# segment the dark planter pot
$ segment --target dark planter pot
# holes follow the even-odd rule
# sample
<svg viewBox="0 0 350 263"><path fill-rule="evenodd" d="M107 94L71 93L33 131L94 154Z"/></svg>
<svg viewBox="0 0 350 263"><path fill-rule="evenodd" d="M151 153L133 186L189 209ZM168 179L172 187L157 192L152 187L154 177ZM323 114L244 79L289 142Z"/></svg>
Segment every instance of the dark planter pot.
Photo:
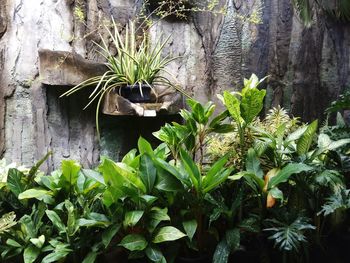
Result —
<svg viewBox="0 0 350 263"><path fill-rule="evenodd" d="M152 102L151 101L151 87L148 85L141 85L141 87L138 85L128 85L120 88L120 95L131 102L138 103ZM142 94L140 90L140 88L142 90Z"/></svg>

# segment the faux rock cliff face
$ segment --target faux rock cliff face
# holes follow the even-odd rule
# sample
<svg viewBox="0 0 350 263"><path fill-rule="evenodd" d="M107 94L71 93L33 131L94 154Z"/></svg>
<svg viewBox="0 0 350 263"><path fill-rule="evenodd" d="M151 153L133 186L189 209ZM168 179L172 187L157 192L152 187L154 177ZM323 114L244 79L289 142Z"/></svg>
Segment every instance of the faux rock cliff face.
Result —
<svg viewBox="0 0 350 263"><path fill-rule="evenodd" d="M51 150L55 152L45 165L48 170L56 169L62 159L69 158L80 160L87 167L98 162L101 153L110 155L117 159L130 148L134 146L138 136L151 137L151 132L158 129L161 124L173 118L151 119L101 116L102 128L102 140L98 141L96 135L93 109L82 111L87 95L83 94L62 99L58 98L68 87L44 85L39 73L39 49L74 52L90 60L102 62L92 41L98 41L101 23L112 15L119 23L124 24L137 13L142 4L142 0L1 0L0 5L0 155L12 161L30 164ZM293 14L290 0L221 0L219 4L228 8L226 17L209 13L194 13L189 21L178 21L162 20L150 30L153 38L163 32L172 36L166 50L182 57L169 66L185 89L202 102L213 100L218 103L215 95L226 89L239 90L243 77L249 77L254 71L261 77L270 75L270 81L266 86L268 93L266 108L280 104L290 109L291 113L307 121L321 116L325 107L343 91L346 85L350 84L350 27L327 19L319 15L315 18L314 25L308 29L304 28ZM262 24L251 23L253 16L260 16ZM82 11L85 17L81 20L76 11Z"/></svg>

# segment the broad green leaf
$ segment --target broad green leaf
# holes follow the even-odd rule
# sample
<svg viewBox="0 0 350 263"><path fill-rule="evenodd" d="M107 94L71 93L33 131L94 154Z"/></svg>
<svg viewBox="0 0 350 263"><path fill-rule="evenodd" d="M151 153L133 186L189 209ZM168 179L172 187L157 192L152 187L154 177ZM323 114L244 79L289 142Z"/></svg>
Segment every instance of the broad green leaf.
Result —
<svg viewBox="0 0 350 263"><path fill-rule="evenodd" d="M38 248L42 248L43 244L44 246L45 240L45 236L43 235L39 236L41 237L36 238L32 238L31 237L30 242Z"/></svg>
<svg viewBox="0 0 350 263"><path fill-rule="evenodd" d="M146 205L150 205L155 202L155 201L159 198L154 196L148 195L143 195L139 197L141 198L148 204Z"/></svg>
<svg viewBox="0 0 350 263"><path fill-rule="evenodd" d="M183 222L183 226L186 233L190 240L192 241L192 239L197 229L197 225L198 225L196 220L194 218L193 220L185 221Z"/></svg>
<svg viewBox="0 0 350 263"><path fill-rule="evenodd" d="M128 165L131 165L133 161L136 157L137 149L133 149L131 150L125 155L124 156L122 160L122 162Z"/></svg>
<svg viewBox="0 0 350 263"><path fill-rule="evenodd" d="M282 200L282 202L284 198L283 197L283 192L279 189L277 187L273 187L275 188L272 188L269 192L273 198Z"/></svg>
<svg viewBox="0 0 350 263"><path fill-rule="evenodd" d="M231 116L235 121L237 123L240 125L241 125L241 117L240 102L238 98L234 95L227 91L225 91L224 94L224 102Z"/></svg>
<svg viewBox="0 0 350 263"><path fill-rule="evenodd" d="M163 161L164 165L169 168L176 173L176 177L170 172L163 168L158 164L156 170L157 168L157 181L155 187L159 190L165 191L168 192L172 192L177 191L183 189L183 186L181 182L182 175L180 175L176 169L176 168L172 166L165 161Z"/></svg>
<svg viewBox="0 0 350 263"><path fill-rule="evenodd" d="M96 259L98 254L96 253L98 252L92 251L90 252L89 252L82 262L83 263L94 263Z"/></svg>
<svg viewBox="0 0 350 263"><path fill-rule="evenodd" d="M46 214L55 227L56 227L60 234L66 232L66 228L58 214L55 211L51 210L46 210Z"/></svg>
<svg viewBox="0 0 350 263"><path fill-rule="evenodd" d="M78 176L78 174L81 168L79 164L76 162L72 160L63 160L61 166L63 178L66 179L64 180L70 184L68 185L73 185L77 182Z"/></svg>
<svg viewBox="0 0 350 263"><path fill-rule="evenodd" d="M123 238L119 245L131 251L141 251L145 249L147 247L148 243L144 237L138 234L130 234Z"/></svg>
<svg viewBox="0 0 350 263"><path fill-rule="evenodd" d="M214 189L220 184L224 182L232 172L235 169L233 168L226 168L228 169L223 169L212 178L210 182L208 181L207 180L206 185L207 186L203 187L203 193L206 193Z"/></svg>
<svg viewBox="0 0 350 263"><path fill-rule="evenodd" d="M105 227L111 224L110 223L109 221L98 221L94 219L79 218L76 222L76 225L80 227Z"/></svg>
<svg viewBox="0 0 350 263"><path fill-rule="evenodd" d="M147 247L145 251L147 257L153 262L157 262L157 263L161 261L164 256L163 255L161 251L158 247L151 245Z"/></svg>
<svg viewBox="0 0 350 263"><path fill-rule="evenodd" d="M250 88L244 93L242 90L241 109L241 115L245 122L247 124L251 123L256 116L260 113L263 107L263 101L266 94L266 90L260 90L256 88Z"/></svg>
<svg viewBox="0 0 350 263"><path fill-rule="evenodd" d="M199 169L196 164L185 150L181 149L180 152L181 160L185 168L185 169L189 176L191 180L193 185L197 192L201 191L200 190L201 184L202 179L201 176Z"/></svg>
<svg viewBox="0 0 350 263"><path fill-rule="evenodd" d="M140 191L144 192L147 190L141 180L132 167L130 167L123 163L116 163L111 160L104 158L101 165L100 164L99 169L102 173L104 177L106 183L110 185L113 189L112 193L116 192L115 193L117 197L120 197L122 193L126 195L138 195Z"/></svg>
<svg viewBox="0 0 350 263"><path fill-rule="evenodd" d="M295 141L299 139L305 132L308 127L306 126L302 126L304 127L299 128L295 131L289 134L286 139L287 142Z"/></svg>
<svg viewBox="0 0 350 263"><path fill-rule="evenodd" d="M342 139L340 140L334 141L330 143L327 149L328 150L334 150L343 146L350 143L350 139Z"/></svg>
<svg viewBox="0 0 350 263"><path fill-rule="evenodd" d="M44 200L48 198L53 198L51 197L52 193L51 192L46 190L33 188L34 189L30 189L23 192L18 195L18 199L21 200L26 199L30 199L34 198L40 200Z"/></svg>
<svg viewBox="0 0 350 263"><path fill-rule="evenodd" d="M157 207L153 207L150 212L150 216L151 218L159 221L159 222L164 221L170 221L170 217L168 215L168 208L166 208L162 209Z"/></svg>
<svg viewBox="0 0 350 263"><path fill-rule="evenodd" d="M297 174L302 172L311 171L313 168L305 164L301 163L292 163L287 165L282 169L273 177L269 180L268 185L268 189L274 188L275 187L279 184L287 181L292 174Z"/></svg>
<svg viewBox="0 0 350 263"><path fill-rule="evenodd" d="M141 157L140 164L140 177L146 188L148 193L149 193L152 191L156 178L156 172L157 172L152 160L147 154L143 154Z"/></svg>
<svg viewBox="0 0 350 263"><path fill-rule="evenodd" d="M230 114L228 110L225 110L214 118L212 120L209 125L210 128L214 129L219 126L221 125L222 121L226 119L226 118L230 116Z"/></svg>
<svg viewBox="0 0 350 263"><path fill-rule="evenodd" d="M224 167L227 162L229 156L227 155L226 155L224 156L214 163L206 174L205 178L203 180L203 188L213 183L212 182L217 179L214 177L217 177L219 172L222 172L223 167Z"/></svg>
<svg viewBox="0 0 350 263"><path fill-rule="evenodd" d="M103 177L99 172L93 170L87 169L82 169L81 171L84 175L85 177L90 178L103 185L106 185Z"/></svg>
<svg viewBox="0 0 350 263"><path fill-rule="evenodd" d="M138 211L130 211L126 212L124 221L123 222L124 227L132 227L136 225L142 217L144 213L145 212L140 210Z"/></svg>
<svg viewBox="0 0 350 263"><path fill-rule="evenodd" d="M68 236L73 236L77 230L78 229L77 225L76 214L76 210L72 203L67 199L65 201L65 207L67 211L67 225L66 229Z"/></svg>
<svg viewBox="0 0 350 263"><path fill-rule="evenodd" d="M234 228L226 231L226 236L225 234L227 245L229 246L230 250L230 252L232 252L239 248L240 244L240 231L238 228Z"/></svg>
<svg viewBox="0 0 350 263"><path fill-rule="evenodd" d="M106 249L108 247L111 241L118 232L121 226L118 224L113 224L102 233L102 242Z"/></svg>
<svg viewBox="0 0 350 263"><path fill-rule="evenodd" d="M38 257L40 253L40 249L37 247L33 245L29 245L24 251L23 256L24 263L33 263Z"/></svg>
<svg viewBox="0 0 350 263"><path fill-rule="evenodd" d="M247 171L254 174L259 178L263 178L264 174L260 166L260 162L258 158L254 149L250 148L248 151L247 155L246 168Z"/></svg>
<svg viewBox="0 0 350 263"><path fill-rule="evenodd" d="M221 240L216 247L213 257L213 263L227 263L231 250L228 244L227 243L226 238L222 240Z"/></svg>
<svg viewBox="0 0 350 263"><path fill-rule="evenodd" d="M176 228L171 226L167 226L161 228L154 237L152 242L155 243L159 243L169 241L173 241L181 238L186 236L186 235Z"/></svg>
<svg viewBox="0 0 350 263"><path fill-rule="evenodd" d="M51 253L47 255L43 258L42 263L45 263L58 262L61 260L65 259L72 251L73 250L69 249L68 245L57 245L52 253Z"/></svg>
<svg viewBox="0 0 350 263"><path fill-rule="evenodd" d="M330 144L332 141L328 135L326 134L320 134L318 137L318 147L322 149L326 149Z"/></svg>
<svg viewBox="0 0 350 263"><path fill-rule="evenodd" d="M10 238L6 240L6 244L10 246L15 247L21 248L23 246L16 241Z"/></svg>
<svg viewBox="0 0 350 263"><path fill-rule="evenodd" d="M157 161L158 165L166 171L168 172L185 185L189 187L193 186L192 185L190 180L188 176L182 175L178 168L161 159L157 158Z"/></svg>
<svg viewBox="0 0 350 263"><path fill-rule="evenodd" d="M140 137L138 141L138 147L140 154L142 154L146 153L150 155L151 156L155 155L154 154L151 144L146 140L144 138Z"/></svg>
<svg viewBox="0 0 350 263"><path fill-rule="evenodd" d="M37 227L33 221L32 217L34 218L35 216L28 215L24 215L19 221L21 224L21 228L23 232L26 236L30 238L34 238L37 237ZM41 221L40 223L41 219L40 219L38 223L40 227Z"/></svg>
<svg viewBox="0 0 350 263"><path fill-rule="evenodd" d="M14 168L10 168L8 172L7 185L11 192L12 192L17 198L19 194L25 191L26 187L24 183L23 181L22 183L22 178L24 178L24 174L20 171Z"/></svg>
<svg viewBox="0 0 350 263"><path fill-rule="evenodd" d="M318 120L315 120L309 125L303 134L297 142L297 151L298 155L302 155L307 153L309 150L313 141L313 138L316 133L318 125Z"/></svg>
<svg viewBox="0 0 350 263"><path fill-rule="evenodd" d="M202 105L201 104L197 102L194 106L192 110L192 114L194 118L197 122L201 124L205 124L205 119L206 121L204 109Z"/></svg>

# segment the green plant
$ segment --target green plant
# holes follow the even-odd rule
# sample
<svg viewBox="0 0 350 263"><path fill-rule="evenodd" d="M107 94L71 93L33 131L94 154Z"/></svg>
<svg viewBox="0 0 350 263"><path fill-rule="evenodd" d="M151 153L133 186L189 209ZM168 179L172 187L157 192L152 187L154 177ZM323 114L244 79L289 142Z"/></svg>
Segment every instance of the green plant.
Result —
<svg viewBox="0 0 350 263"><path fill-rule="evenodd" d="M123 247L130 252L129 258L137 258L146 256L151 262L165 262L165 256L160 249L163 243L177 240L186 236L185 234L170 224L170 218L168 214L168 207L170 204L162 193L171 192L180 184L175 180L164 174L154 163L154 159L164 160L167 156L167 152L165 148L161 146L154 150L148 142L141 137L138 142L140 154L136 155L136 150L132 150L123 158L122 162L117 163L105 158L99 167L99 170L102 174L107 187L103 198L105 205L111 209L118 209L121 216L123 230L120 236L119 246Z"/></svg>
<svg viewBox="0 0 350 263"><path fill-rule="evenodd" d="M206 0L202 1L184 0L180 0L176 1L172 0L147 0L144 2L144 6L151 11L151 15L157 15L160 19L171 18L175 18L179 19L184 20L188 19L190 12L210 12L214 14L225 14L225 8L219 8L220 4L218 0ZM146 21L149 19L146 17Z"/></svg>
<svg viewBox="0 0 350 263"><path fill-rule="evenodd" d="M33 166L27 176L15 169L10 169L7 182L5 188L9 188L9 194L13 195L11 208L19 219L9 230L0 234L2 253L4 259L22 256L25 263L38 262L53 262L67 260L71 262L81 262L84 258L84 263L93 262L97 256L108 244L109 227L111 223L104 213L102 202L100 197L104 188L102 184L96 181L100 175L94 171L81 169L79 165L72 161L63 161L61 170L54 171L50 176L41 173L37 173L38 165ZM28 180L31 173L35 174L32 180ZM33 204L30 211L30 204Z"/></svg>
<svg viewBox="0 0 350 263"><path fill-rule="evenodd" d="M291 251L298 252L302 243L306 243L307 242L305 234L306 230L313 230L316 228L310 224L310 219L305 217L301 216L296 217L287 213L283 217L282 215L283 221L280 221L276 219L269 219L265 220L266 224L270 227L263 230L271 233L269 239L273 240L275 244L280 250L285 251Z"/></svg>
<svg viewBox="0 0 350 263"><path fill-rule="evenodd" d="M350 5L349 1L345 0L327 1L329 0L292 0L294 7L305 26L311 26L312 19L315 12L315 8L319 8L326 14L340 21L350 21Z"/></svg>
<svg viewBox="0 0 350 263"><path fill-rule="evenodd" d="M160 73L165 73L172 76L165 68L168 64L176 58L172 58L168 55L163 57L163 50L170 37L170 36L163 40L161 35L153 45L145 32L139 33L140 28L136 29L135 22L131 21L126 25L124 37L119 33L120 29L112 18L113 26L112 32L105 24L105 28L112 43L112 49L100 34L102 44L94 43L101 49L100 53L106 60L106 65L108 69L103 75L90 78L77 85L60 96L69 96L76 92L89 87L95 86L89 97L89 102L85 108L92 104L97 99L96 114L96 120L97 130L99 133L99 126L98 117L100 105L105 94L115 89L120 91L123 86L130 85L139 87L141 95L143 96L141 86L145 84L151 87L156 85L160 85L168 87L173 87L179 90L169 79ZM115 48L116 54L112 54Z"/></svg>

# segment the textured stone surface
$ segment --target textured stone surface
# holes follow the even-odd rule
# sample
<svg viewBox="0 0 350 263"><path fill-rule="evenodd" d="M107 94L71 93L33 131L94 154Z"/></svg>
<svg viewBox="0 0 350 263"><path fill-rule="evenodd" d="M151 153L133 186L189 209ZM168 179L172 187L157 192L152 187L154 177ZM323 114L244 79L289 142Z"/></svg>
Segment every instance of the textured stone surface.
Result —
<svg viewBox="0 0 350 263"><path fill-rule="evenodd" d="M29 164L43 156L47 151L52 150L54 154L45 165L47 169L55 169L63 158L79 159L86 167L98 162L101 153L118 158L136 144L139 134L151 139L151 131L158 129L161 124L174 119L170 116L157 119L132 118L101 116L102 138L99 144L96 134L93 108L82 111L89 95L84 93L59 100L59 96L68 88L62 86L46 88L39 74L39 49L73 52L91 61L103 62L93 41L99 41L99 33L106 37L101 25L113 15L118 23L124 24L137 13L143 0L41 0L35 1L13 0L1 0L0 5L0 155L12 160ZM338 96L350 82L349 66L350 62L350 27L316 16L312 28L304 28L294 14L289 0L219 0L219 6L229 5L226 17L206 12L193 14L189 21L162 20L151 28L151 35L154 40L161 33L172 36L165 50L182 57L172 63L169 67L183 87L203 103L210 99L216 101L216 93L229 89L240 90L243 78L254 72L261 76L270 75L270 81L265 86L268 92L266 106L282 104L292 112L307 121L321 116L326 105ZM251 18L261 15L263 24L251 24ZM80 18L75 14L78 7L85 16ZM49 69L51 62L43 70Z"/></svg>
<svg viewBox="0 0 350 263"><path fill-rule="evenodd" d="M40 82L44 84L51 85L74 86L92 77L103 75L103 73L107 71L107 67L102 63L96 63L83 58L82 56L70 52L58 51L53 51L45 49L39 49L39 72Z"/></svg>

